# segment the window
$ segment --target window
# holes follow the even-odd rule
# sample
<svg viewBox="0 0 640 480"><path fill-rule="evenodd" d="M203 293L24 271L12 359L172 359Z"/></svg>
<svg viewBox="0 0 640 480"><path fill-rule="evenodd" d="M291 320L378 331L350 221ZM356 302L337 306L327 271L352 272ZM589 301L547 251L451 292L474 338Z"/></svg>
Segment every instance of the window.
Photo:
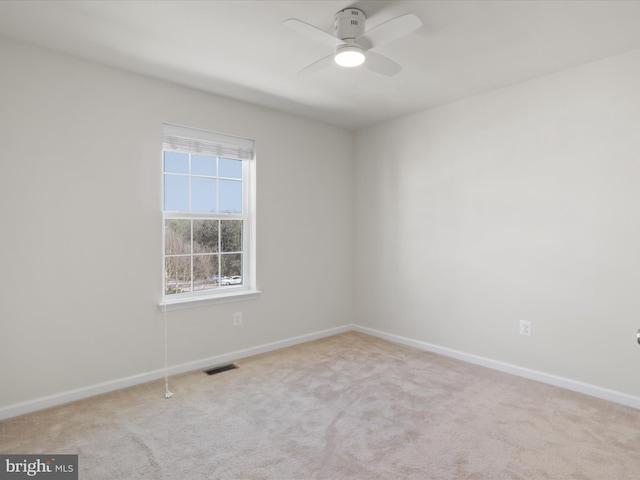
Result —
<svg viewBox="0 0 640 480"><path fill-rule="evenodd" d="M255 289L254 180L254 142L246 139L172 125L163 125L163 170L163 305L236 299L257 293Z"/></svg>

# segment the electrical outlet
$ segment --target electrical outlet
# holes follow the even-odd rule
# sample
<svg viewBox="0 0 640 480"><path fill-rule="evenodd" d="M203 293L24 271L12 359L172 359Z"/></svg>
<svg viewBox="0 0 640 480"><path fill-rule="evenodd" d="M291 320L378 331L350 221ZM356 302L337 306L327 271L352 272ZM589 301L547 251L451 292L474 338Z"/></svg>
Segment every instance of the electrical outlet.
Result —
<svg viewBox="0 0 640 480"><path fill-rule="evenodd" d="M243 321L242 316L242 312L235 312L233 315L233 324L234 326L238 326L242 325Z"/></svg>
<svg viewBox="0 0 640 480"><path fill-rule="evenodd" d="M520 320L520 335L529 336L531 335L531 322L526 320Z"/></svg>

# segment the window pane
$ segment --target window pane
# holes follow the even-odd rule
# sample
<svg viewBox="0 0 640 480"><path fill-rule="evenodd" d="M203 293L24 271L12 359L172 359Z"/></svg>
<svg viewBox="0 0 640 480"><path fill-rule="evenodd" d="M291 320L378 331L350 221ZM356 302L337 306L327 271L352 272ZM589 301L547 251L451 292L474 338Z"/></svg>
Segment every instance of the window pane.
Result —
<svg viewBox="0 0 640 480"><path fill-rule="evenodd" d="M222 252L242 252L242 220L221 220L221 242Z"/></svg>
<svg viewBox="0 0 640 480"><path fill-rule="evenodd" d="M169 257L165 258L165 295L187 292L191 291L191 264L190 257L184 257Z"/></svg>
<svg viewBox="0 0 640 480"><path fill-rule="evenodd" d="M176 211L189 212L189 177L168 174L164 174L164 211Z"/></svg>
<svg viewBox="0 0 640 480"><path fill-rule="evenodd" d="M205 213L212 213L216 212L216 180L214 179L197 177L192 177L192 212Z"/></svg>
<svg viewBox="0 0 640 480"><path fill-rule="evenodd" d="M194 255L194 291L211 289L219 286L217 281L218 277L218 255Z"/></svg>
<svg viewBox="0 0 640 480"><path fill-rule="evenodd" d="M223 276L232 278L231 284L242 284L241 272L242 273L242 254L224 254L221 256L221 260L222 274ZM238 279L233 279L232 277L241 277Z"/></svg>
<svg viewBox="0 0 640 480"><path fill-rule="evenodd" d="M218 238L219 220L194 220L193 227L194 253L213 253L218 252Z"/></svg>
<svg viewBox="0 0 640 480"><path fill-rule="evenodd" d="M191 160L191 175L197 175L216 176L216 157L199 155L192 155Z"/></svg>
<svg viewBox="0 0 640 480"><path fill-rule="evenodd" d="M238 179L242 178L242 160L235 160L220 158L219 161L219 177L231 178Z"/></svg>
<svg viewBox="0 0 640 480"><path fill-rule="evenodd" d="M178 254L187 254L191 253L191 224L190 220L178 219L180 220L165 220L165 254L169 255Z"/></svg>
<svg viewBox="0 0 640 480"><path fill-rule="evenodd" d="M242 182L234 180L220 180L219 183L220 192L219 205L219 212L224 213L242 213Z"/></svg>
<svg viewBox="0 0 640 480"><path fill-rule="evenodd" d="M224 297L234 292L254 285L254 279L247 273L253 270L254 259L251 253L256 249L248 242L253 240L248 221L253 222L252 202L246 202L254 191L251 175L253 168L244 161L218 157L215 148L249 147L252 141L243 139L239 141L233 138L211 132L206 134L184 127L163 125L162 184L163 188L162 201L165 243L163 247L164 275L163 282L164 298L176 301L178 297L187 301L194 299ZM244 260L249 262L250 268L244 269Z"/></svg>
<svg viewBox="0 0 640 480"><path fill-rule="evenodd" d="M181 153L175 152L165 151L163 152L164 166L164 172L173 173L181 173L188 174L189 172L188 153Z"/></svg>

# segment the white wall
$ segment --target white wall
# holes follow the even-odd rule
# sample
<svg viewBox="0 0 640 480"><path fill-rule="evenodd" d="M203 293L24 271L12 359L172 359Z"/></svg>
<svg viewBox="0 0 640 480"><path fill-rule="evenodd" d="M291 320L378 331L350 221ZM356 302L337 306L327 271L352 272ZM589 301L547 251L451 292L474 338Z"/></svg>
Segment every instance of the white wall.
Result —
<svg viewBox="0 0 640 480"><path fill-rule="evenodd" d="M0 250L0 408L157 370L164 366L163 317L157 306L161 290L160 141L163 121L255 138L258 152L258 287L264 292L258 300L169 312L170 364L177 365L358 322L362 326L640 396L637 374L640 352L634 333L640 326L640 182L640 51L619 56L362 130L355 137L343 129L183 88L12 42L0 40L0 198L3 208ZM531 338L517 335L520 318L534 323ZM244 312L244 327L231 326L234 311Z"/></svg>
<svg viewBox="0 0 640 480"><path fill-rule="evenodd" d="M396 335L634 395L640 395L640 347L634 338L640 325L640 88L640 52L633 52L360 130L356 139L356 313L358 324ZM519 319L532 321L532 337L519 336Z"/></svg>
<svg viewBox="0 0 640 480"><path fill-rule="evenodd" d="M164 364L163 322L157 305L161 292L161 247L160 178L161 123L169 122L256 139L258 187L257 255L258 287L264 292L258 300L169 312L169 363L176 365L349 324L353 318L352 215L353 198L352 133L339 128L199 92L4 40L0 42L0 203L3 207L0 243L0 407L28 401L160 369ZM232 313L244 312L244 326L232 327Z"/></svg>

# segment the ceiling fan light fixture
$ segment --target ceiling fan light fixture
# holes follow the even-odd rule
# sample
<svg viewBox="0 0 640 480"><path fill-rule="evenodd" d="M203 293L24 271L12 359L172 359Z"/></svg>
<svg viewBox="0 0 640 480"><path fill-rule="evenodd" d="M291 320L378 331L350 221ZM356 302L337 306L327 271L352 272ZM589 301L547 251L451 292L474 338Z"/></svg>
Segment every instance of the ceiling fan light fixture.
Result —
<svg viewBox="0 0 640 480"><path fill-rule="evenodd" d="M361 47L354 45L344 45L337 48L335 57L334 58L335 62L340 66L345 67L355 67L360 65L364 63L365 59L364 51Z"/></svg>

